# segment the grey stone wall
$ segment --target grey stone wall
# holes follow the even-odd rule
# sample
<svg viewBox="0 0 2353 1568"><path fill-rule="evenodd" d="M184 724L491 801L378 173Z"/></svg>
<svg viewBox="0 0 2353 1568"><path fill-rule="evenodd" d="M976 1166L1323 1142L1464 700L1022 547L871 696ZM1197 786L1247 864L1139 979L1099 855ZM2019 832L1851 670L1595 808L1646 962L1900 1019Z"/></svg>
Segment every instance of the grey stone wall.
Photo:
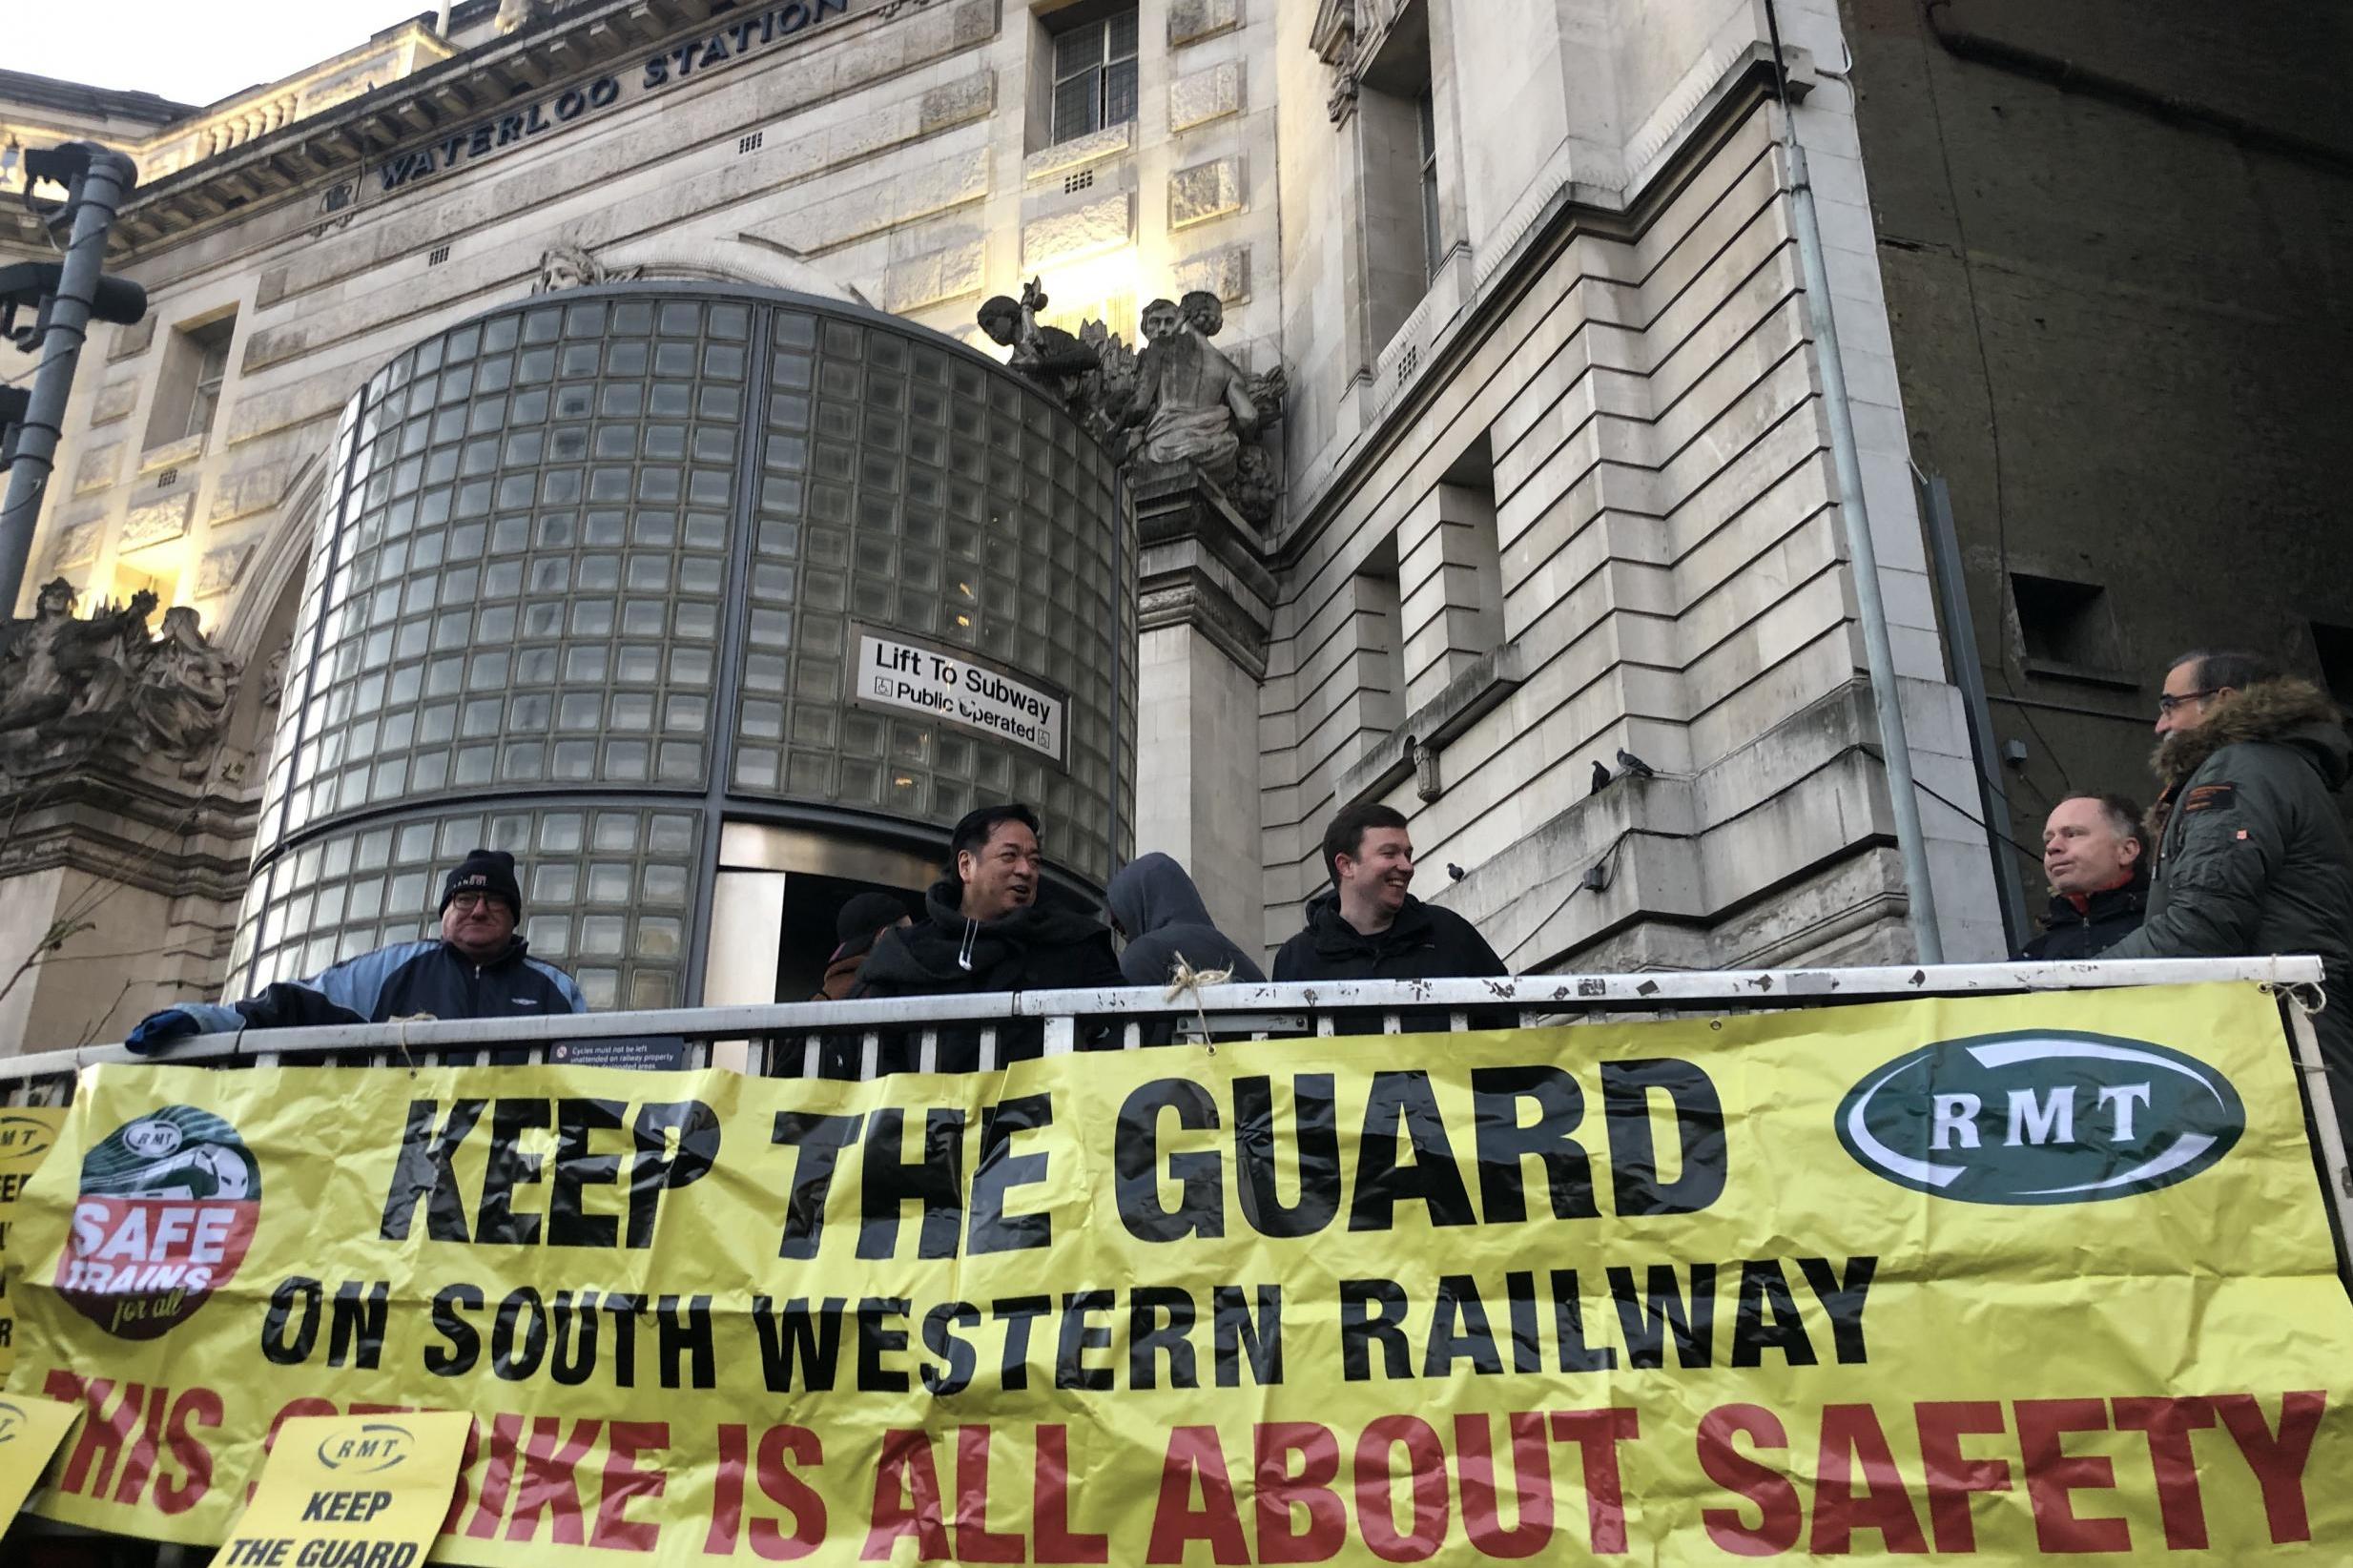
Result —
<svg viewBox="0 0 2353 1568"><path fill-rule="evenodd" d="M2134 7L2129 27L2079 8L1959 0L1939 11L1946 27L2246 122L2247 135L2079 83L2077 90L1947 52L1908 0L1847 0L1863 158L1870 178L1894 346L1915 461L1950 483L1996 733L2028 752L2011 789L2013 836L2034 847L2049 801L2073 788L2151 794L2145 761L2163 659L2198 644L2253 645L2319 674L2312 623L2353 629L2353 442L2348 442L2344 369L2353 351L2353 137L2341 96L2353 23L2343 8L2225 10L2172 0ZM2018 572L2102 588L2088 669L2030 655L2009 578ZM2031 903L2040 879L2020 860Z"/></svg>

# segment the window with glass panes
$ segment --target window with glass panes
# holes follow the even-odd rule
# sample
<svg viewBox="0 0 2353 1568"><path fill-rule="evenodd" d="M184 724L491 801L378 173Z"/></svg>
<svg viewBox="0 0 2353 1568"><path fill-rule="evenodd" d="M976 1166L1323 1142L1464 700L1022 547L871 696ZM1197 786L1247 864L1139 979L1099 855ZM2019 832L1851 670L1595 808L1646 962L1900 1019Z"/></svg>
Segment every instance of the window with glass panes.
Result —
<svg viewBox="0 0 2353 1568"><path fill-rule="evenodd" d="M1140 32L1137 10L1133 5L1059 29L1053 34L1052 141L1062 142L1134 119L1138 108L1137 64Z"/></svg>
<svg viewBox="0 0 2353 1568"><path fill-rule="evenodd" d="M225 378L233 322L225 322L200 340L202 355L196 371L186 434L192 436L206 434L212 426Z"/></svg>

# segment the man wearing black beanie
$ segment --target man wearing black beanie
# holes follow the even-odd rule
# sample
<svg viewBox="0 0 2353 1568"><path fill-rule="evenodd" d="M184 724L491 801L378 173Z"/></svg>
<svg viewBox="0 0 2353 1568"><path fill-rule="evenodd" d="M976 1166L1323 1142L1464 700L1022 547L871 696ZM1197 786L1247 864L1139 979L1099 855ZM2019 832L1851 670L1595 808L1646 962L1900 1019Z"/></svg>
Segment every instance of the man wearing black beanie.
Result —
<svg viewBox="0 0 2353 1568"><path fill-rule="evenodd" d="M545 1016L587 1011L586 998L565 971L530 956L515 933L522 918L522 896L511 853L476 848L446 875L440 902L441 939L392 945L346 961L307 980L274 983L258 996L231 1004L188 1003L159 1012L144 1020L124 1042L134 1052L155 1053L176 1038L250 1029L370 1022L407 1018L471 1019Z"/></svg>

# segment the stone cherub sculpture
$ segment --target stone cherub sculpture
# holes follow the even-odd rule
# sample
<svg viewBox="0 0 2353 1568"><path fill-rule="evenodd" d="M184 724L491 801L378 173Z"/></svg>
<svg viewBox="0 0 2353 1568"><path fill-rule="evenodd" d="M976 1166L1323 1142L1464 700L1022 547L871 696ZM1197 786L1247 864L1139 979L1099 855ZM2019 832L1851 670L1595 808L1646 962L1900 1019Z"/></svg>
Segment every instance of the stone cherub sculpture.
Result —
<svg viewBox="0 0 2353 1568"><path fill-rule="evenodd" d="M1142 431L1130 440L1133 458L1158 466L1190 463L1218 486L1232 492L1244 476L1244 452L1256 452L1258 461L1247 464L1262 478L1269 472L1263 451L1248 444L1278 415L1287 387L1281 369L1251 379L1209 340L1223 328L1223 305L1213 293L1191 290L1177 302L1158 299L1146 306L1142 321L1148 343L1139 357L1136 390L1120 418L1121 426Z"/></svg>

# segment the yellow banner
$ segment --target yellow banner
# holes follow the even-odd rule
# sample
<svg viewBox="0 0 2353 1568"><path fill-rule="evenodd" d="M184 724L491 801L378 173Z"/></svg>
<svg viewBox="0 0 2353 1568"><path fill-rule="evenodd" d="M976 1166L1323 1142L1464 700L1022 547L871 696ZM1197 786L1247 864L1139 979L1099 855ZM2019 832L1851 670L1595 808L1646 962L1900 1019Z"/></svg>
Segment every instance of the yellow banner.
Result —
<svg viewBox="0 0 2353 1568"><path fill-rule="evenodd" d="M14 1364L14 1320L8 1277L9 1245L16 1204L24 1185L51 1149L66 1114L65 1108L0 1106L0 1386L4 1386Z"/></svg>
<svg viewBox="0 0 2353 1568"><path fill-rule="evenodd" d="M521 1566L582 1545L616 1561L1384 1562L1610 1557L1646 1563L1918 1553L2009 1563L2091 1553L2340 1563L2353 1536L2353 1335L2275 1001L2251 984L2065 997L1945 1000L1660 1023L1084 1054L967 1078L905 1076L861 1084L588 1069L97 1069L19 1213L20 1392L84 1402L90 1413L38 1511L74 1524L214 1543L240 1512L273 1426L290 1417L452 1409L476 1417L435 1560Z"/></svg>
<svg viewBox="0 0 2353 1568"><path fill-rule="evenodd" d="M0 1393L0 1535L5 1535L47 1468L60 1443L85 1413L81 1404Z"/></svg>
<svg viewBox="0 0 2353 1568"><path fill-rule="evenodd" d="M406 1568L426 1558L446 1514L471 1421L463 1412L402 1415L294 1417L280 1424L251 1502L216 1558L222 1568Z"/></svg>

